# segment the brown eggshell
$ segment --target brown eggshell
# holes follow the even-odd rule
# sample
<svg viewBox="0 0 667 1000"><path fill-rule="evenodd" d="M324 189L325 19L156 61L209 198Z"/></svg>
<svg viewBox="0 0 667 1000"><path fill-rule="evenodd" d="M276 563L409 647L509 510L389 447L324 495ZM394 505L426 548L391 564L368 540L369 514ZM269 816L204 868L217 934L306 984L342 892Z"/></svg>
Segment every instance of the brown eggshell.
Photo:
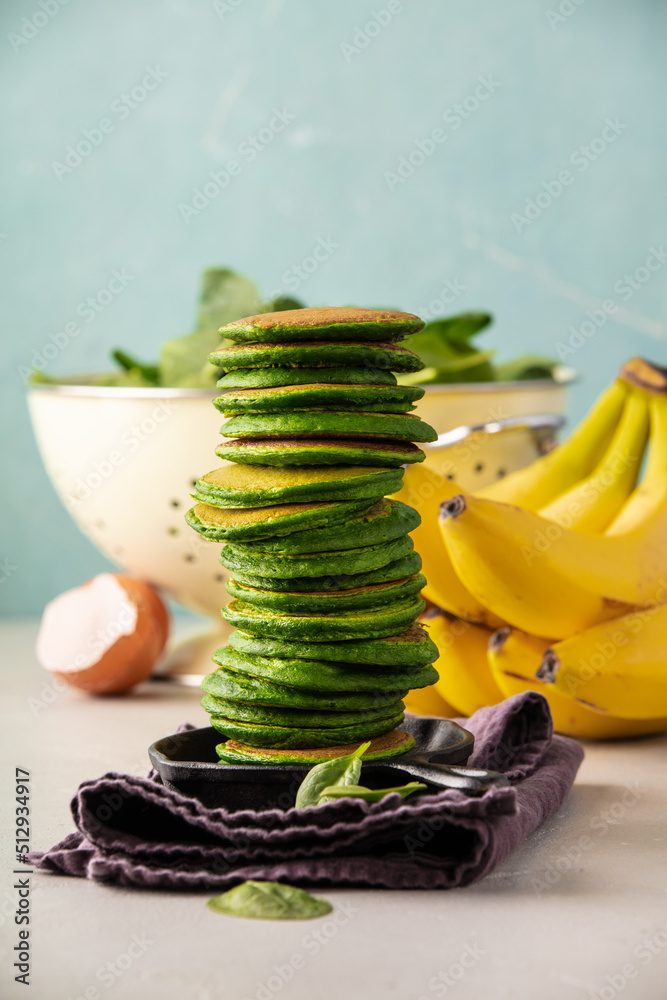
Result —
<svg viewBox="0 0 667 1000"><path fill-rule="evenodd" d="M113 694L125 691L149 676L157 657L164 646L168 631L168 615L163 603L153 588L145 582L120 574L101 574L79 587L62 594L49 603L45 609L37 641L37 655L41 665L67 684L94 694Z"/></svg>
<svg viewBox="0 0 667 1000"><path fill-rule="evenodd" d="M156 590L152 585L141 579L122 574L113 574L116 578L139 607L145 608L146 612L152 615L156 631L157 644L156 659L163 650L168 638L170 627L170 621L168 609Z"/></svg>

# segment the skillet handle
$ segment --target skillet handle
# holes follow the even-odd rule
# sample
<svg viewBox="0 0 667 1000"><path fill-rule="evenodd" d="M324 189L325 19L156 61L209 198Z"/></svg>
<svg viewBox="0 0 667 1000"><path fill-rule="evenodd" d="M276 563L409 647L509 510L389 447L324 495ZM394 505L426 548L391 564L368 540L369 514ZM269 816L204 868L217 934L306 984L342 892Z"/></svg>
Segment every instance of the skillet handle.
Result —
<svg viewBox="0 0 667 1000"><path fill-rule="evenodd" d="M476 797L483 795L486 791L493 787L506 787L510 784L507 778L499 772L453 765L448 765L431 762L424 758L417 758L413 757L412 761L404 763L400 766L411 773L414 778L422 780L443 789L450 788L457 789L468 795Z"/></svg>

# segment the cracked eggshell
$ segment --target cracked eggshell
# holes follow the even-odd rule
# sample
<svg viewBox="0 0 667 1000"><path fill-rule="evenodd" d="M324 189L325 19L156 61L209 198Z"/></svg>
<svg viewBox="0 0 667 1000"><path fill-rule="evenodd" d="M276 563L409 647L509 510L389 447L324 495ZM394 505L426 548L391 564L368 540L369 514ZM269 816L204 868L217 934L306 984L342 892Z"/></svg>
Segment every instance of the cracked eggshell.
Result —
<svg viewBox="0 0 667 1000"><path fill-rule="evenodd" d="M67 684L93 694L112 694L126 691L149 676L155 662L165 645L169 629L169 619L166 607L153 587L144 581L121 574L103 573L80 586L62 594L46 605L38 634L36 652L42 666Z"/></svg>

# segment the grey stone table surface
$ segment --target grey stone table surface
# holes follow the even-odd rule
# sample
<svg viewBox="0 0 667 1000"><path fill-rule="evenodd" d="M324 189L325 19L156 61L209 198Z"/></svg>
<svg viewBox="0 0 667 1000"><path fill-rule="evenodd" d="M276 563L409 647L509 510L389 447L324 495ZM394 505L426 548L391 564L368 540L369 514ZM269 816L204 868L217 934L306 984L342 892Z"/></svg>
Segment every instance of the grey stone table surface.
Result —
<svg viewBox="0 0 667 1000"><path fill-rule="evenodd" d="M32 847L44 849L73 829L68 802L80 781L113 769L142 775L148 769L147 746L185 721L206 724L196 691L152 681L125 698L93 699L74 691L56 692L34 658L35 622L6 622L0 626L2 683L2 846L0 997L51 1000L154 1000L341 1000L433 1000L447 995L462 1000L666 1000L667 991L667 736L588 746L575 787L561 810L485 880L468 888L448 892L339 890L322 892L335 906L332 915L310 922L267 922L229 918L207 910L205 894L130 891L39 873L32 875L30 941L31 959L30 988L15 982L13 964L19 928L14 922L18 893L14 887L14 767L30 770Z"/></svg>

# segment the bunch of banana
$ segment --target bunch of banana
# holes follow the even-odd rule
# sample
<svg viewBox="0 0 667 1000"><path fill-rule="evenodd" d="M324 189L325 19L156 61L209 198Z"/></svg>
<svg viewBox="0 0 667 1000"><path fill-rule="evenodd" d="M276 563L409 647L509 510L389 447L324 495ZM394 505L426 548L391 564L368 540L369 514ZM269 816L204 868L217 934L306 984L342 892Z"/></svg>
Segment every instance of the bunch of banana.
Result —
<svg viewBox="0 0 667 1000"><path fill-rule="evenodd" d="M408 468L399 498L420 509L423 524L415 531L429 582L423 595L437 607L426 622L440 651L438 694L464 715L523 690L536 689L548 696L557 730L585 738L607 739L667 729L667 372L641 359L631 359L566 441L541 459L474 494L463 494L452 481L425 467ZM637 483L648 444L644 477Z"/></svg>

